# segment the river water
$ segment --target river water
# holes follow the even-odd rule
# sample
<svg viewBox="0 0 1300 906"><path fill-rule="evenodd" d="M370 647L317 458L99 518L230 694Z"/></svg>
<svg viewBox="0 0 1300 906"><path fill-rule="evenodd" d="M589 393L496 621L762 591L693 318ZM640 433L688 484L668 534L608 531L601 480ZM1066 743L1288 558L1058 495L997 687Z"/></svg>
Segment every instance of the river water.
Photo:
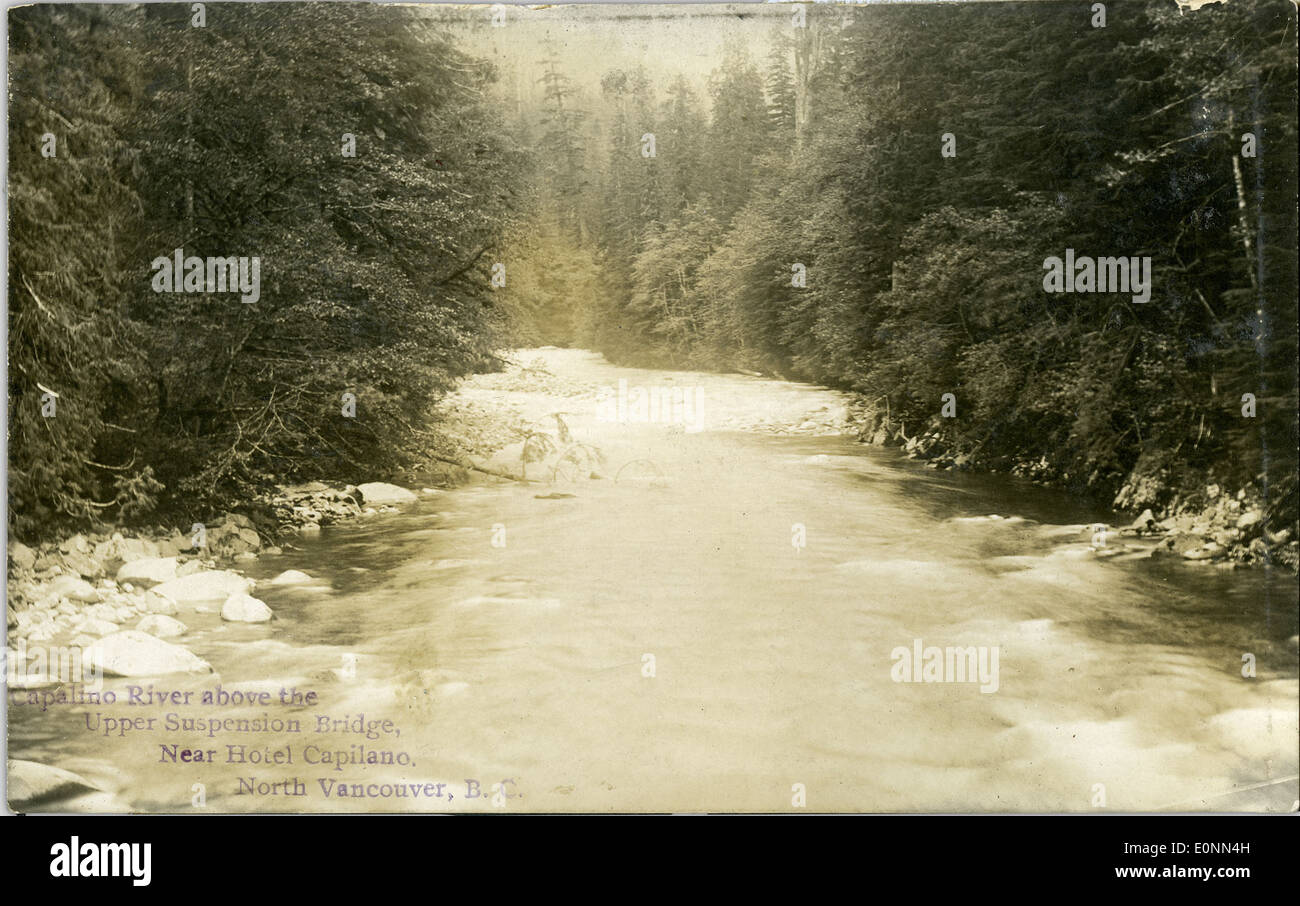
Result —
<svg viewBox="0 0 1300 906"><path fill-rule="evenodd" d="M12 755L75 769L114 791L114 802L139 810L186 811L200 782L210 810L786 811L803 801L813 811L1289 810L1297 797L1296 579L1156 558L1117 535L1096 553L1087 524L1116 518L1061 494L1002 476L943 473L841 435L845 398L829 390L757 377L623 369L583 351L545 349L520 352L520 361L541 360L555 380L540 387L484 375L466 382L461 399L558 431L552 412L560 411L574 442L599 448L605 462L529 464L529 485L484 477L462 489L432 494L403 512L336 527L248 570L260 580L292 567L316 577L308 586L256 590L278 615L269 626L224 625L212 614L181 614L196 631L187 644L214 666L225 689L313 689L317 706L228 709L221 713L301 717L304 733L203 734L156 731L109 738L87 729L88 716L145 708L10 709ZM981 682L901 682L895 654L914 647L973 647L998 667ZM622 379L628 391L678 388L697 404L679 425L639 423L598 394L618 391ZM326 796L320 778L345 783L442 782L456 799ZM405 754L406 766L305 764L308 744L340 752L355 744ZM320 715L392 721L399 734L312 733ZM226 764L228 743L292 751L289 765ZM169 741L218 751L215 764L171 764L159 756ZM240 778L258 784L299 777L308 795L249 791ZM153 681L157 688L213 689L209 680ZM519 469L517 444L494 457L493 467ZM162 708L187 716L212 717L212 709ZM1255 676L1241 676L1245 654L1254 655Z"/></svg>

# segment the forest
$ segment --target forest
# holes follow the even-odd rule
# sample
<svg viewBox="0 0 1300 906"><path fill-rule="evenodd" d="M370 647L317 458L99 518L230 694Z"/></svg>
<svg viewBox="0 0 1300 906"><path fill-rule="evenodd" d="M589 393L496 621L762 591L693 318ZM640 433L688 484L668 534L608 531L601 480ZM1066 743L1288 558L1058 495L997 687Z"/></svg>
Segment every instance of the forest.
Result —
<svg viewBox="0 0 1300 906"><path fill-rule="evenodd" d="M354 4L208 4L204 27L194 27L190 5L27 7L10 11L9 487L11 532L218 510L277 480L402 474L441 442L430 408L462 375L491 368L508 345L577 345L636 366L748 371L852 390L862 399L865 440L905 443L950 467L1008 471L1131 511L1194 504L1211 488L1254 489L1272 530L1295 532L1297 517L1297 259L1296 6L1281 0L1236 0L1186 11L1174 2L1120 2L766 7L754 13L763 41L729 41L705 79L616 64L581 84L564 46L541 47L525 68L503 68L479 51L491 25L485 8L442 11ZM228 294L152 292L150 262L179 248L198 256L261 255L263 287L255 305ZM1064 295L1045 291L1045 261L1076 255L1149 261L1149 299L1126 287ZM359 417L340 415L342 395L352 394Z"/></svg>

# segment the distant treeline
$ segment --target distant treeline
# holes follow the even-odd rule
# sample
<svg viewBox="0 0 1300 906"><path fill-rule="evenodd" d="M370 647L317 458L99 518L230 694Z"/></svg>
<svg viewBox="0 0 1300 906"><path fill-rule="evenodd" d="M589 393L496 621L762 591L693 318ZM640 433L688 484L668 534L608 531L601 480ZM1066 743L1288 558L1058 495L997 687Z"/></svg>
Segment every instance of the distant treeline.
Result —
<svg viewBox="0 0 1300 906"><path fill-rule="evenodd" d="M1186 12L1172 2L1108 2L1101 14L1088 3L990 3L808 9L805 28L778 17L767 49L731 48L702 96L685 83L652 85L642 72L610 72L602 83L604 170L553 174L557 230L547 244L572 244L567 267L589 260L551 294L592 299L572 321L558 302L535 319L575 344L595 346L621 362L759 370L856 389L877 408L886 433L937 431L955 461L1021 473L1134 509L1190 499L1211 481L1267 492L1274 525L1295 522L1297 435L1296 8L1278 0L1237 0ZM1073 256L1151 259L1150 301L1133 301L1138 290L1059 294L1044 290L1045 260ZM537 134L555 162L575 156L565 137L583 133L575 121ZM550 120L575 117L571 105L551 104ZM955 416L942 417L944 394L953 394Z"/></svg>
<svg viewBox="0 0 1300 906"><path fill-rule="evenodd" d="M11 528L22 534L64 523L137 518L162 504L202 513L281 479L383 477L413 465L431 442L429 408L460 374L491 365L495 348L515 340L580 344L634 364L756 370L852 388L879 411L879 427L893 436L938 430L948 455L960 463L1013 471L1137 509L1197 495L1208 481L1266 492L1272 525L1295 524L1297 450L1297 266L1296 7L1283 0L1237 0L1185 12L1172 2L1115 2L1100 14L1087 3L916 4L851 8L807 5L804 28L791 10L766 9L768 41L730 44L705 87L622 68L606 72L597 95L574 91L558 50L545 63L538 105L502 102L491 67L459 50L427 10L367 4L209 4L201 28L190 5L30 6L10 11L9 503ZM155 260L258 257L261 287L250 305L236 292L156 291ZM1150 291L1047 293L1044 261L1074 257L1150 259ZM507 286L490 286L498 262Z"/></svg>
<svg viewBox="0 0 1300 906"><path fill-rule="evenodd" d="M381 476L410 464L424 442L428 408L457 376L489 363L504 324L489 283L495 247L511 218L523 158L483 98L491 70L462 53L417 10L370 4L208 4L201 22L188 4L115 6L31 6L9 10L9 527L23 535L67 523L137 518L163 502L196 515L283 478ZM186 258L258 257L261 286L256 301L245 305L239 292L155 292L152 262L180 248Z"/></svg>

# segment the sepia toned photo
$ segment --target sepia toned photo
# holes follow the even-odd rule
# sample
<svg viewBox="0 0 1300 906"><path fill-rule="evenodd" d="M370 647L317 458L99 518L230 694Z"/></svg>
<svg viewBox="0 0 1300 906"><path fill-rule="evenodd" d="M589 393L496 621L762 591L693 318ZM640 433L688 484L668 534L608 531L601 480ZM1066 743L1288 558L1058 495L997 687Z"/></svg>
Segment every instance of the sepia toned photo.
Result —
<svg viewBox="0 0 1300 906"><path fill-rule="evenodd" d="M41 4L7 8L6 802L9 812L98 814L449 813L1282 814L1300 809L1300 502L1297 355L1297 6L1288 0L1044 0L1037 2L481 5L327 2ZM76 837L49 871L77 874Z"/></svg>

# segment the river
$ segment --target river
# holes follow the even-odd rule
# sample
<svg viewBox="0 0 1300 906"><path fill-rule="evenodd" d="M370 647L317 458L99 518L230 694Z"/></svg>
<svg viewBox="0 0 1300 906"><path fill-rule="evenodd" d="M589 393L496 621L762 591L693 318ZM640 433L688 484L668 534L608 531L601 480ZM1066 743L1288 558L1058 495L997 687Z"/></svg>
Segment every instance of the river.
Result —
<svg viewBox="0 0 1300 906"><path fill-rule="evenodd" d="M576 443L590 444L606 457L578 468L533 462L528 485L479 476L468 487L427 495L404 512L333 527L247 570L260 581L291 567L316 578L299 588L257 587L278 618L266 627L223 624L214 615L181 615L195 631L187 644L214 666L225 689L315 689L321 705L231 712L298 716L310 732L319 714L391 721L401 734L263 733L213 737L160 732L108 738L85 728L93 707L40 712L11 706L11 755L56 764L98 779L131 809L186 811L200 782L208 810L788 811L984 811L1289 810L1297 796L1296 578L1148 557L1148 549L1117 536L1095 553L1087 524L1117 519L1067 495L1003 476L942 472L841 435L846 398L827 389L757 377L620 368L582 350L521 351L555 376L555 387L512 386L495 375L469 379L460 397L553 429L559 410ZM973 647L996 672L980 681L920 682L894 655L915 646ZM597 392L616 393L621 379L627 388L678 388L696 403L686 425L635 423ZM442 782L457 798L329 797L319 779L349 783ZM404 755L408 765L345 767L304 763L311 743L339 752L357 744ZM289 765L228 764L226 746L232 742L293 753ZM168 741L217 749L215 764L170 764L159 756ZM261 783L300 777L309 792L242 788L240 778ZM154 681L158 688L213 688L210 680ZM518 469L518 445L496 456L491 466ZM1242 677L1243 655L1254 656L1255 676Z"/></svg>

